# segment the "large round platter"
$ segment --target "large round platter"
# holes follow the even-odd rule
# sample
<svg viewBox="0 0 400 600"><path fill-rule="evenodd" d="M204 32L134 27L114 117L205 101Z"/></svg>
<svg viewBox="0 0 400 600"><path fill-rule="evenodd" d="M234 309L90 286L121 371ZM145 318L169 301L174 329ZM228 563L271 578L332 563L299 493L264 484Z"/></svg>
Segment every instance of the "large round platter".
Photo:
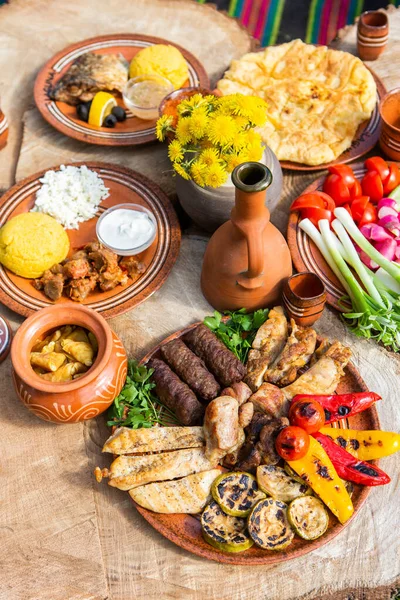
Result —
<svg viewBox="0 0 400 600"><path fill-rule="evenodd" d="M322 280L326 288L327 296L327 303L339 311L344 310L339 301L346 293L337 278L328 265L318 249L306 234L299 227L300 219L300 215L298 211L290 212L287 233L287 239L293 263L298 272L305 271L310 271L316 273ZM301 193L307 193L317 190L322 191L325 175L316 180ZM363 161L351 166L357 179L361 180L366 171Z"/></svg>
<svg viewBox="0 0 400 600"><path fill-rule="evenodd" d="M381 125L379 111L379 104L386 92L383 82L380 79L371 69L369 69L375 81L377 89L377 103L370 118L359 126L350 148L343 153L336 159L328 163L313 166L287 161L280 161L281 168L300 171L315 171L325 169L335 164L351 162L363 156L373 148L378 142L380 135Z"/></svg>
<svg viewBox="0 0 400 600"><path fill-rule="evenodd" d="M145 47L157 44L169 44L178 48L183 55L187 63L190 77L184 86L199 86L205 88L209 88L209 81L206 71L199 61L188 51L174 43L161 38L134 34L116 34L92 38L67 47L58 53L46 63L37 76L34 89L34 96L36 104L44 119L63 134L83 142L101 145L121 146L142 144L155 140L155 121L138 119L129 113L126 121L119 124L113 129L91 126L77 118L76 108L65 103L51 100L48 93L50 88L63 76L78 57L88 52L99 54L122 54L129 62L137 52ZM123 105L121 98L118 102Z"/></svg>
<svg viewBox="0 0 400 600"><path fill-rule="evenodd" d="M341 525L332 515L327 532L320 538L313 542L308 542L297 537L287 549L281 552L266 551L254 546L243 553L225 553L214 548L203 540L201 532L200 520L194 516L181 514L160 514L152 512L135 504L138 511L153 527L166 538L188 551L201 557L222 563L240 565L267 565L286 561L301 556L326 544L342 531L359 512L369 493L370 488L355 486L353 495L354 515L345 525ZM337 389L338 393L358 392L367 390L366 385L354 365L349 364L346 369ZM376 408L373 407L347 420L343 426L362 430L379 429L379 421ZM197 323L187 328L179 331L170 336L151 351L142 359L141 363L146 363L152 356L158 356L160 346L173 339L179 338L199 324Z"/></svg>
<svg viewBox="0 0 400 600"><path fill-rule="evenodd" d="M139 304L160 288L167 278L179 252L181 234L177 216L166 194L156 185L142 175L126 168L95 162L88 163L73 163L73 166L85 165L100 175L110 192L110 196L102 202L95 217L81 224L78 230L67 230L70 241L71 252L87 243L96 239L96 223L99 217L107 208L123 203L140 204L149 209L156 218L158 230L156 238L152 245L137 257L146 264L146 271L133 283L131 279L125 287L119 285L109 292L92 292L83 304L102 313L105 318L110 318L123 313ZM17 276L0 265L0 302L21 315L28 316L39 309L54 304L44 294L33 287L32 280ZM22 181L11 188L0 200L0 227L13 216L30 210L34 204L36 193L41 185L40 180L47 171L42 171ZM62 296L55 304L75 303L71 300Z"/></svg>

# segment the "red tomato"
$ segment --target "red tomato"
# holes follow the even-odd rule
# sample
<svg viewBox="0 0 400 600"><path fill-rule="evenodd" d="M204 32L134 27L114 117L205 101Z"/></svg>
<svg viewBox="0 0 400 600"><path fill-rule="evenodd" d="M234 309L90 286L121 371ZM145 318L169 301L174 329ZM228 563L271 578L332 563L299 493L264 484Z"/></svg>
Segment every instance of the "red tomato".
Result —
<svg viewBox="0 0 400 600"><path fill-rule="evenodd" d="M382 158L378 156L373 157L369 158L365 161L365 166L368 171L374 171L378 173L383 183L389 176L389 166L387 162Z"/></svg>
<svg viewBox="0 0 400 600"><path fill-rule="evenodd" d="M360 182L357 180L355 180L355 182L353 186L350 190L350 196L351 200L353 200L362 196L362 190Z"/></svg>
<svg viewBox="0 0 400 600"><path fill-rule="evenodd" d="M314 400L299 400L291 405L289 412L289 418L291 425L297 426L303 429L309 434L317 432L325 423L325 413L321 404Z"/></svg>
<svg viewBox="0 0 400 600"><path fill-rule="evenodd" d="M347 204L343 205L343 208L346 209L350 216L353 218L353 215L349 204Z"/></svg>
<svg viewBox="0 0 400 600"><path fill-rule="evenodd" d="M308 218L318 229L318 222L322 219L328 219L330 223L332 220L332 212L329 210L318 208L305 208L307 209L302 209L301 214L302 218Z"/></svg>
<svg viewBox="0 0 400 600"><path fill-rule="evenodd" d="M377 221L377 212L376 208L372 203L368 202L363 214L361 218L358 223L358 226L361 227L369 223L376 223Z"/></svg>
<svg viewBox="0 0 400 600"><path fill-rule="evenodd" d="M387 179L383 183L383 192L384 196L388 195L392 191L400 184L400 171L398 167L395 163L391 163L389 167L389 175Z"/></svg>
<svg viewBox="0 0 400 600"><path fill-rule="evenodd" d="M349 203L350 198L350 194L349 189L341 176L336 174L331 174L326 177L323 186L323 191L332 197L335 202L336 206L341 206L344 204Z"/></svg>
<svg viewBox="0 0 400 600"><path fill-rule="evenodd" d="M383 184L378 172L374 171L368 171L362 179L361 184L363 195L370 197L371 202L376 203L383 197Z"/></svg>
<svg viewBox="0 0 400 600"><path fill-rule="evenodd" d="M297 460L304 457L308 450L310 442L308 433L302 428L295 426L289 426L281 430L276 439L275 446L278 454L285 460Z"/></svg>
<svg viewBox="0 0 400 600"><path fill-rule="evenodd" d="M320 208L324 209L333 210L335 206L333 199L329 196L323 192L316 191L316 192L307 193L300 196L294 201L290 209L292 211L296 210L300 210L304 208Z"/></svg>
<svg viewBox="0 0 400 600"><path fill-rule="evenodd" d="M351 167L347 165L343 164L337 164L339 165L334 165L328 168L329 173L335 174L341 176L348 188L352 188L356 181L357 181L355 177L354 173Z"/></svg>
<svg viewBox="0 0 400 600"><path fill-rule="evenodd" d="M351 211L353 219L357 222L361 219L367 206L369 202L369 197L367 196L362 196L358 198L357 198L352 202L351 207Z"/></svg>

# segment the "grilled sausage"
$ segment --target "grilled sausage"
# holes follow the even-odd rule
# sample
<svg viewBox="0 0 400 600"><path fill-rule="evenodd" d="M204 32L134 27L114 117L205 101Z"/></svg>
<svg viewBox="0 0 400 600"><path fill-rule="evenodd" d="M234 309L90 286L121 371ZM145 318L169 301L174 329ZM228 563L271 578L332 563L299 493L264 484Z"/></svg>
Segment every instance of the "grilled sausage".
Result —
<svg viewBox="0 0 400 600"><path fill-rule="evenodd" d="M224 345L207 326L202 324L197 327L186 334L184 340L192 351L203 360L207 367L224 387L228 387L237 382L241 381L246 373L246 368L231 351L227 349Z"/></svg>
<svg viewBox="0 0 400 600"><path fill-rule="evenodd" d="M155 390L156 394L159 398L168 408L174 412L180 422L184 425L195 425L201 423L204 412L204 408L197 398L192 390L183 382L179 378L170 368L165 362L156 358L152 358L146 365L155 370L151 377L156 385Z"/></svg>
<svg viewBox="0 0 400 600"><path fill-rule="evenodd" d="M220 386L213 376L207 369L203 361L187 347L183 341L179 339L175 339L161 347L160 351L162 356L165 361L176 373L195 393L200 398L208 402L217 397L220 391Z"/></svg>

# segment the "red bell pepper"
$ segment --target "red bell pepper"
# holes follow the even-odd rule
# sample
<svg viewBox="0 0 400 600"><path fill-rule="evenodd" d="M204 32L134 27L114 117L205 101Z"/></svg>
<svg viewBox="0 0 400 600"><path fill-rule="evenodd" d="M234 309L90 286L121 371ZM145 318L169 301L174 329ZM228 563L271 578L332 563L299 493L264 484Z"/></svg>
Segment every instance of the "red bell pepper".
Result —
<svg viewBox="0 0 400 600"><path fill-rule="evenodd" d="M367 486L374 486L387 484L391 481L390 477L384 472L376 466L364 461L362 461L354 457L342 447L337 445L332 439L325 435L318 432L312 435L322 446L330 459L339 477L348 481Z"/></svg>
<svg viewBox="0 0 400 600"><path fill-rule="evenodd" d="M325 425L333 422L353 415L363 411L370 407L374 402L382 399L379 395L373 392L361 392L357 393L322 395L316 395L298 394L293 397L292 404L300 400L304 400L311 399L320 403L324 409L325 413Z"/></svg>

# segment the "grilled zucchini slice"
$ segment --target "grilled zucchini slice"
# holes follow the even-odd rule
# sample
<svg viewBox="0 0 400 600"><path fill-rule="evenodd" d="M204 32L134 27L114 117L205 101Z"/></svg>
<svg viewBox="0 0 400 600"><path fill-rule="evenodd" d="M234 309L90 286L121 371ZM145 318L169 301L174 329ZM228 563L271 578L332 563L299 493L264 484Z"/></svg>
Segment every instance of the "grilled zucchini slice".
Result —
<svg viewBox="0 0 400 600"><path fill-rule="evenodd" d="M300 483L296 480L287 474L283 468L272 465L262 465L257 468L257 480L259 488L268 495L283 502L289 502L298 497L312 494L312 489L304 482Z"/></svg>
<svg viewBox="0 0 400 600"><path fill-rule="evenodd" d="M305 482L289 465L289 464L285 462L284 465L284 471L293 479L298 482L302 484L306 483Z"/></svg>
<svg viewBox="0 0 400 600"><path fill-rule="evenodd" d="M248 549L253 545L253 541L248 534L246 519L225 514L217 502L213 501L204 509L201 518L202 533L204 540L217 549L228 552L241 552Z"/></svg>
<svg viewBox="0 0 400 600"><path fill-rule="evenodd" d="M282 550L288 546L293 541L294 535L287 517L287 505L281 501L270 498L258 502L251 513L248 518L248 531L255 544L264 549L277 551Z"/></svg>
<svg viewBox="0 0 400 600"><path fill-rule="evenodd" d="M212 496L226 514L231 516L242 517L248 516L255 504L260 500L265 498L265 494L259 491L256 479L250 474L243 472L233 472L229 473L224 473L217 477L213 483L211 489Z"/></svg>
<svg viewBox="0 0 400 600"><path fill-rule="evenodd" d="M315 497L308 496L305 496L294 499L291 503L288 510L288 519L297 534L305 540L315 540L324 534L328 527L329 520L329 516L322 501Z"/></svg>

